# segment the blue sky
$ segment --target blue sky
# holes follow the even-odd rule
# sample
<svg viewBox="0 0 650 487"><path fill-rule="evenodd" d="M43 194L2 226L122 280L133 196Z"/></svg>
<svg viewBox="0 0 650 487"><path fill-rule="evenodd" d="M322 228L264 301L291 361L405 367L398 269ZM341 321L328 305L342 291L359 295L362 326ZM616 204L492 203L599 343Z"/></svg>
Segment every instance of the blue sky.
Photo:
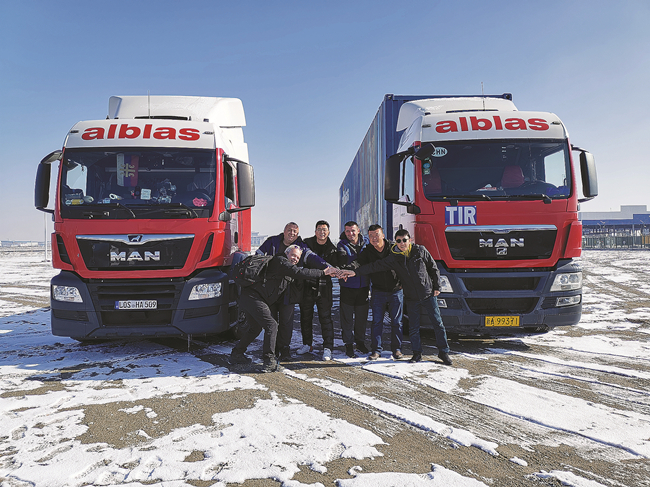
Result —
<svg viewBox="0 0 650 487"><path fill-rule="evenodd" d="M582 206L582 211L616 211L621 204L650 205L650 170L645 143L650 137L650 1L585 1L355 1L301 2L239 1L168 1L54 2L21 0L0 5L0 138L5 155L0 160L0 239L44 239L44 216L33 208L33 184L37 164L44 155L61 147L68 129L79 120L105 118L110 95L192 95L237 97L243 100L247 121L245 136L256 175L257 205L253 212L253 230L265 234L279 233L288 220L299 222L302 236L312 236L315 220L327 219L338 229L338 188L385 94L480 94L482 82L488 94L512 93L518 109L555 112L567 126L573 143L592 151L597 161L600 196Z"/></svg>

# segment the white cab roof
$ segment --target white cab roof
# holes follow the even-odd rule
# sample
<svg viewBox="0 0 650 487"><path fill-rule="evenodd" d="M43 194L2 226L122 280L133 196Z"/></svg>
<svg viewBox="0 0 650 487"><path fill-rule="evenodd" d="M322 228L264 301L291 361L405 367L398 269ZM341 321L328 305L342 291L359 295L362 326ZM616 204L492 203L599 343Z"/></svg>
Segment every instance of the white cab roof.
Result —
<svg viewBox="0 0 650 487"><path fill-rule="evenodd" d="M481 97L450 97L446 98L438 98L417 100L404 103L400 109L396 130L400 131L409 127L417 117L429 114L439 114L451 112L494 110L501 111L516 111L517 109L513 102L509 100L501 98Z"/></svg>
<svg viewBox="0 0 650 487"><path fill-rule="evenodd" d="M113 119L129 119L149 117L155 118L170 117L185 117L192 121L209 122L221 127L242 127L246 125L244 110L241 100L237 98L204 97L192 96L112 96L109 100L109 109L108 118Z"/></svg>

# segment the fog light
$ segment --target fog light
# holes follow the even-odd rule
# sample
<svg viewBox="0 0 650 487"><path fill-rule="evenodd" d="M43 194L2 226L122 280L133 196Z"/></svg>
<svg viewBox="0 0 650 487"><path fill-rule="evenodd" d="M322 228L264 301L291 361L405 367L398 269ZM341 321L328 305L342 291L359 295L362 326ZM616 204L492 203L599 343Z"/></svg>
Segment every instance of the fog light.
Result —
<svg viewBox="0 0 650 487"><path fill-rule="evenodd" d="M446 300L438 298L437 301L439 309L440 308L447 308Z"/></svg>
<svg viewBox="0 0 650 487"><path fill-rule="evenodd" d="M577 295L573 296L570 296L557 298L556 305L558 307L568 306L573 305L579 304L581 301L581 295Z"/></svg>
<svg viewBox="0 0 650 487"><path fill-rule="evenodd" d="M219 297L222 295L222 283L212 283L195 285L192 290L188 299L191 300L198 300Z"/></svg>
<svg viewBox="0 0 650 487"><path fill-rule="evenodd" d="M82 303L83 301L78 289L75 287L54 285L52 287L52 298L58 301L67 302Z"/></svg>

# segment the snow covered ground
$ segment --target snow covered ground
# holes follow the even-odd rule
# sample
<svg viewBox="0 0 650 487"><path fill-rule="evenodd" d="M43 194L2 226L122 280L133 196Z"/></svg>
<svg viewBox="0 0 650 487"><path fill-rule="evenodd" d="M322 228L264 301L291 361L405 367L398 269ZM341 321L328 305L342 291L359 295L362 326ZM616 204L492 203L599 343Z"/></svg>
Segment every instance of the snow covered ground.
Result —
<svg viewBox="0 0 650 487"><path fill-rule="evenodd" d="M366 363L335 352L336 361L326 364L309 355L287 366L281 374L256 374L254 366L227 366L226 357L233 342L196 343L189 352L180 343L144 341L82 345L70 339L50 335L47 285L55 272L39 253L0 254L0 481L2 486L158 485L163 486L247 484L255 479L270 479L255 485L367 487L404 486L563 485L580 487L650 485L650 252L618 251L590 251L582 257L585 270L583 319L578 326L560 328L543 335L492 340L461 340L452 344L454 368L432 360L416 364L392 361L387 353L377 362ZM435 340L424 337L430 354ZM294 348L302 343L296 330ZM259 357L260 342L252 353Z"/></svg>

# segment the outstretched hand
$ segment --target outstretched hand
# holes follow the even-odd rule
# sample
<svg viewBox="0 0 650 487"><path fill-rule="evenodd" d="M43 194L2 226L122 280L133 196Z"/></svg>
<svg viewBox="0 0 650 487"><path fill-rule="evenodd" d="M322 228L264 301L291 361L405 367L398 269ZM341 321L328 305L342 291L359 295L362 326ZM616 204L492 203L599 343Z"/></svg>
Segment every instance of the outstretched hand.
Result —
<svg viewBox="0 0 650 487"><path fill-rule="evenodd" d="M355 271L349 270L340 270L338 275L336 276L340 279L347 281L348 278L356 275Z"/></svg>
<svg viewBox="0 0 650 487"><path fill-rule="evenodd" d="M355 271L346 270L342 270L335 267L329 267L324 270L325 275L335 277L339 279L347 280L347 278L355 275Z"/></svg>

